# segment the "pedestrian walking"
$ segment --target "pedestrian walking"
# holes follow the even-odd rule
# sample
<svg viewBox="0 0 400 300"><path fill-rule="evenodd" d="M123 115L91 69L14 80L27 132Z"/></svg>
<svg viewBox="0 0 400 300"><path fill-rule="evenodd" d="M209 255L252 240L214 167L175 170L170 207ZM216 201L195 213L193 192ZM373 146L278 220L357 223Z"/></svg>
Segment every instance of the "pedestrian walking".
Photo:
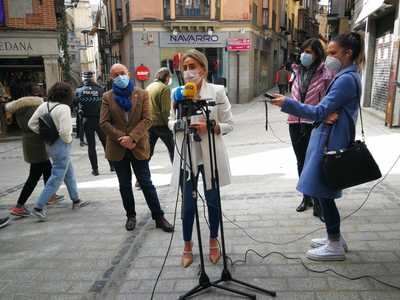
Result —
<svg viewBox="0 0 400 300"><path fill-rule="evenodd" d="M121 197L127 216L125 227L128 231L134 230L136 223L136 216L135 203L132 186L132 169L139 183L157 228L161 228L164 232L173 232L173 227L164 217L164 213L161 208L157 192L151 180L151 176L149 167L150 149L148 131L151 126L151 121L149 97L147 92L141 89L134 87L134 83L129 79L128 70L123 64L114 64L110 71L110 75L113 80L112 90L104 93L101 109L100 118L100 126L106 135L106 156L112 163L115 168L118 178Z"/></svg>
<svg viewBox="0 0 400 300"><path fill-rule="evenodd" d="M79 139L81 148L82 147L87 146L87 143L85 141L84 132L84 128L82 112L79 105L79 98L75 96L73 100L73 104L72 107L75 114L76 125L76 129L75 138ZM77 88L80 88L84 85L81 85Z"/></svg>
<svg viewBox="0 0 400 300"><path fill-rule="evenodd" d="M286 69L286 65L282 65L280 69L276 72L275 79L275 84L278 85L280 95L281 94L286 94L288 90L288 86L291 75Z"/></svg>
<svg viewBox="0 0 400 300"><path fill-rule="evenodd" d="M280 106L282 111L299 117L316 121L320 124L312 131L304 165L297 188L302 193L318 199L321 206L326 225L327 237L311 240L311 248L306 255L311 260L344 260L347 249L347 245L340 232L340 215L334 199L342 197L342 191L329 188L325 182L322 170L323 156L324 151L336 151L347 147L354 138L354 129L357 119L361 95L361 83L359 69L363 61L364 55L363 39L358 33L353 32L342 34L333 39L328 45L325 66L332 71L337 73L327 90L326 95L317 105L304 104L279 94L273 101L275 105Z"/></svg>
<svg viewBox="0 0 400 300"><path fill-rule="evenodd" d="M81 200L78 192L77 185L71 158L72 134L72 122L70 106L72 103L73 93L70 85L63 82L58 82L50 88L48 95L48 102L41 104L34 113L28 123L29 128L39 135L39 118L44 115L50 112L52 118L59 135L58 139L52 144L46 144L46 149L48 154L52 161L53 165L51 175L38 199L32 212L41 221L47 220L47 211L45 206L50 198L59 188L64 181L66 184L70 198L73 203L72 208L76 209L87 205L88 203Z"/></svg>
<svg viewBox="0 0 400 300"><path fill-rule="evenodd" d="M326 90L334 76L334 73L328 70L324 64L325 54L323 47L320 41L314 37L305 41L302 46L302 51L300 59L301 64L292 66L295 76L291 94L292 99L301 103L312 105L317 105L325 95ZM292 115L289 115L288 120L290 137L293 149L296 156L298 174L300 177L303 168L307 149L313 127L313 120ZM319 202L308 195L304 195L300 204L296 209L297 212L301 212L314 205L313 216L320 216Z"/></svg>
<svg viewBox="0 0 400 300"><path fill-rule="evenodd" d="M49 159L44 143L38 134L34 133L28 126L28 122L34 113L35 110L43 103L43 99L40 95L40 90L38 86L32 86L30 94L33 96L27 96L13 101L6 104L6 112L11 115L14 114L16 121L22 132L22 143L24 159L30 166L29 175L23 187L18 199L15 207L11 208L10 213L15 216L26 217L30 216L31 212L25 206L25 204L31 195L41 177L42 177L45 185L51 174L52 165ZM64 197L64 196L53 194L47 204L55 204Z"/></svg>
<svg viewBox="0 0 400 300"><path fill-rule="evenodd" d="M169 86L172 81L172 77L168 68L162 68L156 73L154 82L149 85L146 89L149 94L149 97L151 105L151 111L152 125L149 130L150 154L150 160L153 155L155 146L159 138L163 141L168 150L171 163L173 162L174 152L174 141L172 132L168 127L168 121L171 105L171 91Z"/></svg>
<svg viewBox="0 0 400 300"><path fill-rule="evenodd" d="M92 175L97 176L99 175L97 154L96 149L96 142L95 135L96 133L104 149L106 145L106 137L99 125L100 114L100 110L103 92L103 88L95 83L93 79L93 72L85 72L84 77L83 86L76 90L76 96L79 102L79 108L83 119L82 123L88 146L88 154L92 170ZM115 171L112 165L109 161L110 167L110 171Z"/></svg>
<svg viewBox="0 0 400 300"><path fill-rule="evenodd" d="M214 265L220 260L220 252L218 240L219 220L218 192L211 181L211 172L216 171L211 169L211 164L208 147L209 143L207 133L207 128L205 115L199 116L192 116L191 128L196 131L200 139L193 139L190 146L195 178L191 178L185 183L183 192L184 198L182 217L184 248L181 260L182 266L186 268L192 264L193 260L192 246L193 248L192 235L195 212L195 206L197 204L193 198L193 192L192 179L197 187L199 175L202 175L203 183L208 210L210 228L209 251L209 259ZM208 72L208 62L206 56L202 53L193 49L186 52L182 57L184 78L185 82L192 82L196 84L198 93L194 98L209 99L213 99L218 104L211 108L210 118L215 121L215 128L214 126L216 155L218 160L219 180L220 185L223 186L230 184L230 168L228 155L224 143L222 135L230 133L233 129L233 124L231 106L223 86L208 83L206 80ZM180 162L184 154L181 149L181 154L175 156L173 167L172 186L177 186L181 183L179 179L184 171L188 171L186 166L182 166ZM173 131L176 123L176 113L173 105L170 114L169 128ZM184 140L184 132L175 130L177 144L180 148ZM175 102L174 95L172 101Z"/></svg>

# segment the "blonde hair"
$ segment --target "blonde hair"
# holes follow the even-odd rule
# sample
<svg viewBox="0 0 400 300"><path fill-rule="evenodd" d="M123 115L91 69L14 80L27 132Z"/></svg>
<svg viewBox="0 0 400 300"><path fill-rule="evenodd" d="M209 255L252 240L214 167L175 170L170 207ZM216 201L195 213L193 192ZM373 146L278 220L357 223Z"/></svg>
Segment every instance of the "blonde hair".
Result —
<svg viewBox="0 0 400 300"><path fill-rule="evenodd" d="M195 49L190 49L183 54L182 59L182 66L183 64L183 63L187 58L191 58L195 60L204 68L205 72L205 79L207 79L208 73L208 61L206 56L201 52Z"/></svg>

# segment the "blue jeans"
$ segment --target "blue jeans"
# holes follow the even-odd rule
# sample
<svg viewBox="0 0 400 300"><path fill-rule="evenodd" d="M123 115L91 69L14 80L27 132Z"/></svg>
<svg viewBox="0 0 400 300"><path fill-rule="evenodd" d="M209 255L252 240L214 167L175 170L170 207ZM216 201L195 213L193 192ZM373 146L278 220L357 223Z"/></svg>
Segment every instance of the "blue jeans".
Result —
<svg viewBox="0 0 400 300"><path fill-rule="evenodd" d="M195 184L197 187L199 175L201 173L203 180L203 185L205 192L205 196L208 208L208 218L210 226L210 238L214 239L218 237L219 223L218 193L216 189L206 190L204 170L203 166L199 166L198 171L195 180ZM192 181L191 179L186 182L184 194L184 201L182 214L183 236L185 242L191 241L192 237L193 226L195 214L195 205L197 205L194 200L192 194L193 189L192 186ZM202 210L199 204L199 217L203 216L202 215Z"/></svg>
<svg viewBox="0 0 400 300"><path fill-rule="evenodd" d="M36 208L42 209L47 203L51 196L56 193L63 182L65 183L70 197L73 202L79 200L79 197L76 180L72 164L70 155L71 149L71 144L66 144L60 137L54 144L46 146L48 154L51 159L53 164L50 178L48 180L42 192L36 202Z"/></svg>

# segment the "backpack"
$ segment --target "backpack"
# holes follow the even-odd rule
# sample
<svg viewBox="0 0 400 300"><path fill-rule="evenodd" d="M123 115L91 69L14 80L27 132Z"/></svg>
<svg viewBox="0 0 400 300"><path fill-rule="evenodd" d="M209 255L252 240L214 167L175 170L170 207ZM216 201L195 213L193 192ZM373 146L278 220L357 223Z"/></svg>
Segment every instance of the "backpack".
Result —
<svg viewBox="0 0 400 300"><path fill-rule="evenodd" d="M59 105L60 104L56 104L51 110L49 107L49 103L47 103L48 113L45 114L39 117L39 135L45 143L51 145L59 138L59 134L54 122L50 114L53 109Z"/></svg>

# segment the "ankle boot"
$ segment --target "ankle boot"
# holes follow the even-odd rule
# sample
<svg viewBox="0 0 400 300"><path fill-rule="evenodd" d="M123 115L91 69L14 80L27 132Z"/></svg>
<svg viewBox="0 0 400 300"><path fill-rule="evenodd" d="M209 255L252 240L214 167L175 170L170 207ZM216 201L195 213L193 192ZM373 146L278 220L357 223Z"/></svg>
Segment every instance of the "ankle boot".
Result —
<svg viewBox="0 0 400 300"><path fill-rule="evenodd" d="M209 246L209 259L211 263L216 264L217 264L221 256L218 240L216 239L210 239Z"/></svg>
<svg viewBox="0 0 400 300"><path fill-rule="evenodd" d="M186 268L190 266L192 264L193 260L193 254L192 252L193 242L189 241L184 243L184 250L182 256L181 263L184 268Z"/></svg>
<svg viewBox="0 0 400 300"><path fill-rule="evenodd" d="M298 207L296 209L297 212L301 212L305 211L308 207L312 207L313 205L312 199L310 197L306 196L304 196L302 201Z"/></svg>

